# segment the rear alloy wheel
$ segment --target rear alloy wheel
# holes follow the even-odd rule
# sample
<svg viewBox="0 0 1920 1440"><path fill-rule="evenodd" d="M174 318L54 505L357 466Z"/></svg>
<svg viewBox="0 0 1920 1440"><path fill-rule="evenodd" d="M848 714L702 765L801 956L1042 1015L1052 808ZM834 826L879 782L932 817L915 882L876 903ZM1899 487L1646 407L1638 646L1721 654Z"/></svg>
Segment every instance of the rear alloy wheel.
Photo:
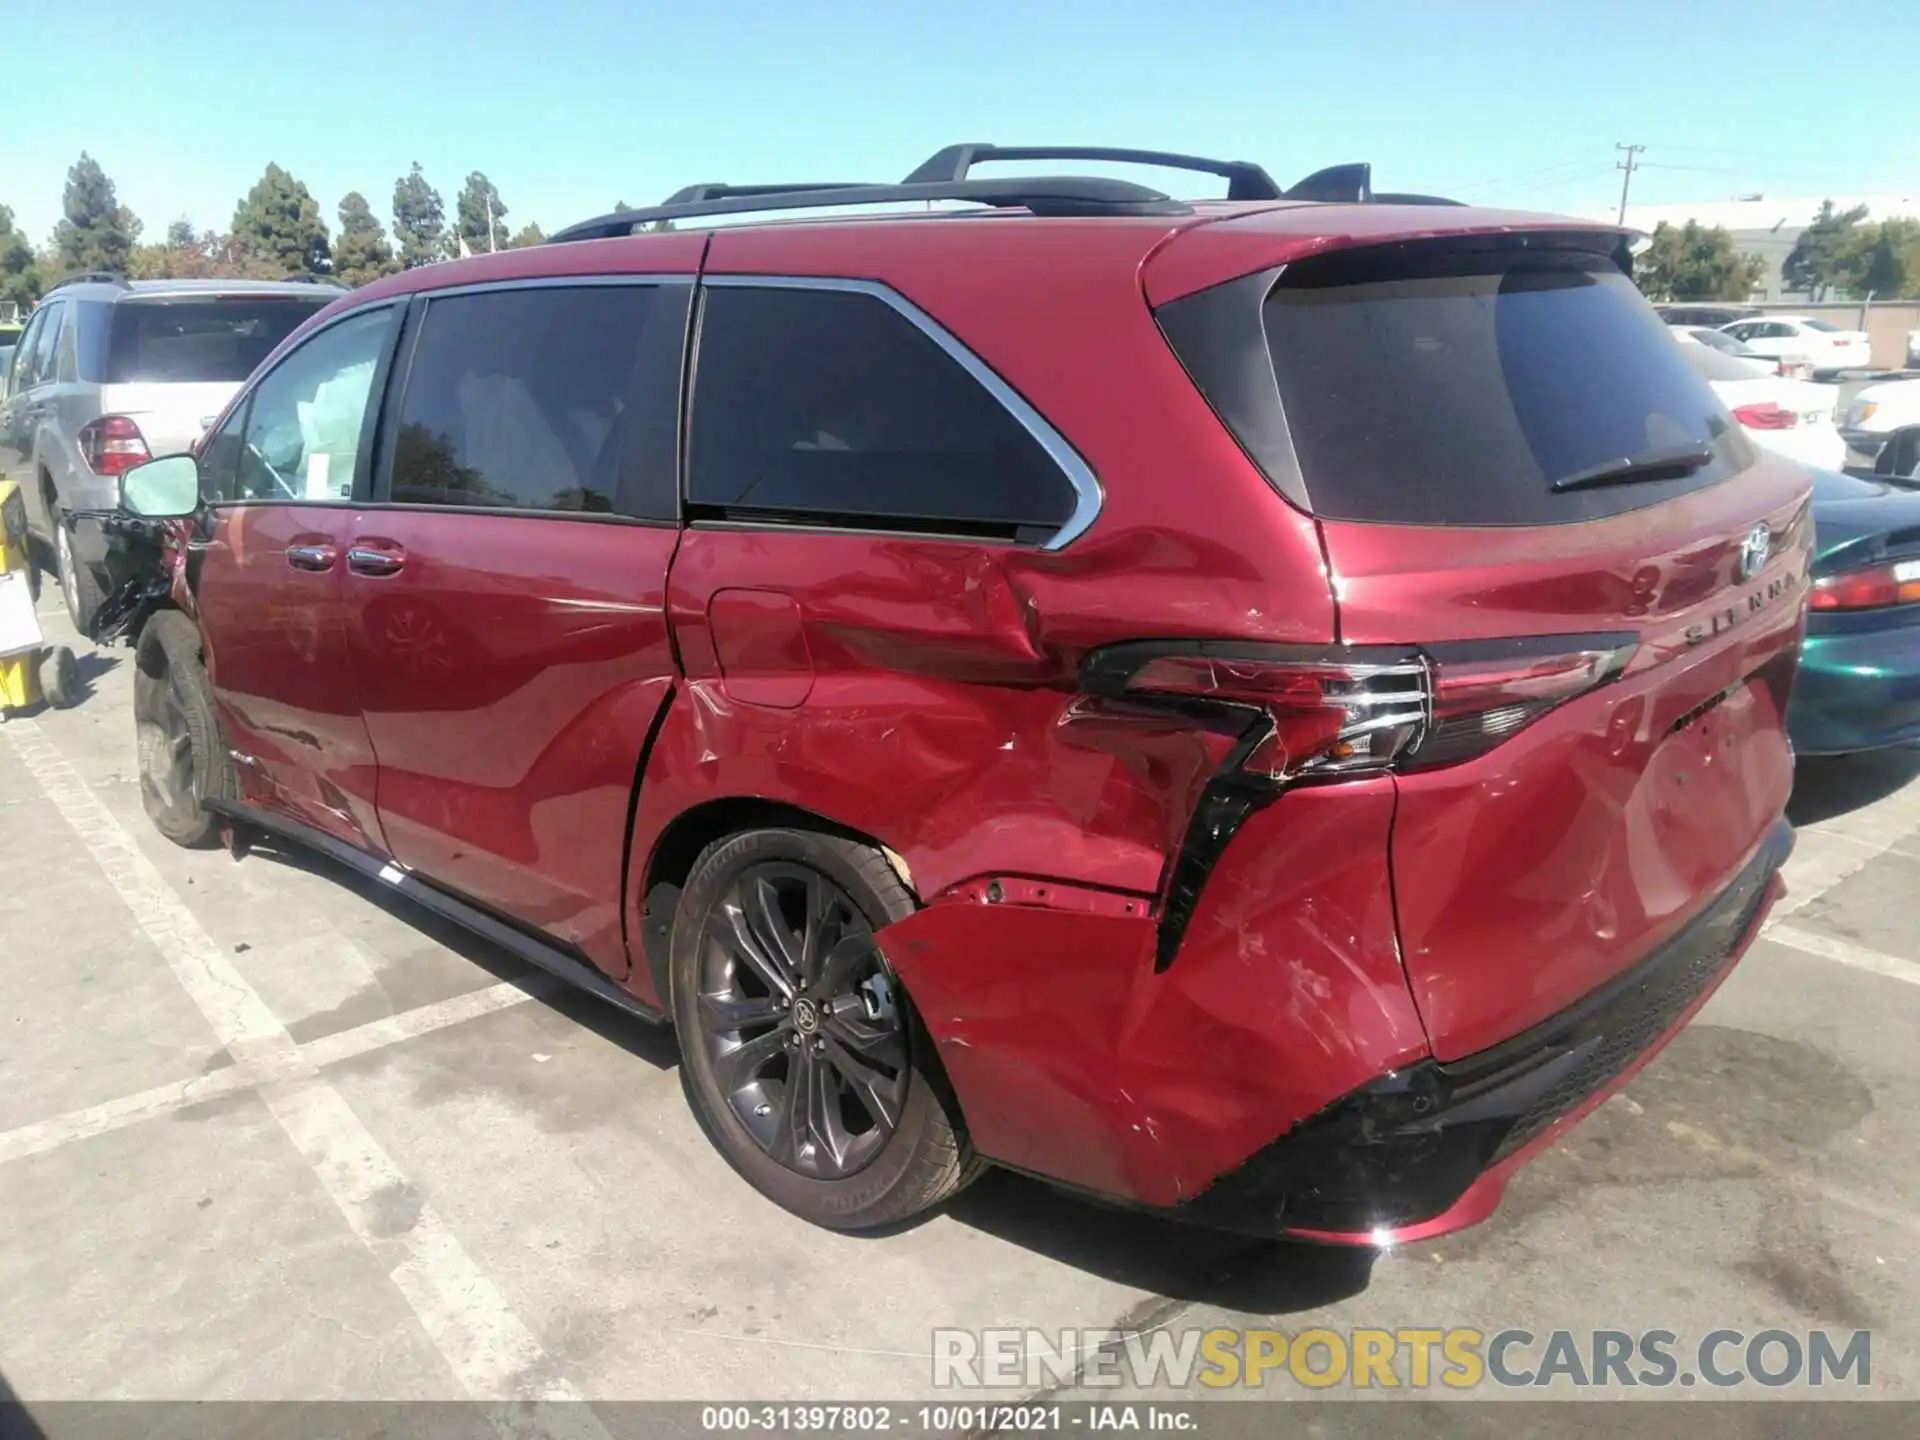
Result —
<svg viewBox="0 0 1920 1440"><path fill-rule="evenodd" d="M876 929L910 912L913 904L881 854L852 842L803 830L755 831L712 846L697 863L680 900L673 935L673 997L683 1053L683 1083L698 1118L727 1159L763 1193L806 1219L838 1229L868 1229L900 1221L944 1199L971 1178L976 1166L932 1059L932 1048L874 938Z"/></svg>

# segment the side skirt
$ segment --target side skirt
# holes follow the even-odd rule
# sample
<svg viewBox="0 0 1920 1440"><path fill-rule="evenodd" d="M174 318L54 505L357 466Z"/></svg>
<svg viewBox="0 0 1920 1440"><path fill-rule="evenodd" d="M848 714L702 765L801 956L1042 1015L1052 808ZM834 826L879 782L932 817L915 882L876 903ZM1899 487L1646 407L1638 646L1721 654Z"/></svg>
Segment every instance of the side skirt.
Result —
<svg viewBox="0 0 1920 1440"><path fill-rule="evenodd" d="M262 830L325 855L428 910L501 947L521 959L634 1016L658 1026L669 1022L664 1012L632 996L583 957L544 938L540 938L427 881L383 857L363 851L321 831L285 817L243 803L205 801L206 808L230 820Z"/></svg>

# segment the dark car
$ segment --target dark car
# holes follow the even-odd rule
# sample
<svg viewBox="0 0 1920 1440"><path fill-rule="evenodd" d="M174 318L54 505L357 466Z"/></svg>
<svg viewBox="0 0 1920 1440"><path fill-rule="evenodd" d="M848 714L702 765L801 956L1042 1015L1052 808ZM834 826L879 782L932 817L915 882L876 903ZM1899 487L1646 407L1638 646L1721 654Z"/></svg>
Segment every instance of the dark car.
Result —
<svg viewBox="0 0 1920 1440"><path fill-rule="evenodd" d="M1284 191L1255 165L1145 155L1227 177L1230 199L1189 203L1113 178L971 175L983 159L1143 159L1142 153L956 146L893 186L693 188L668 205L582 223L543 246L409 271L339 300L270 359L196 453L129 471L124 507L191 530L134 600L143 793L158 828L183 844L259 829L312 846L631 1010L678 1026L687 1096L715 1145L765 1195L823 1225L866 1230L932 1206L990 1162L1210 1225L1361 1244L1440 1233L1487 1216L1516 1166L1640 1066L1719 984L1775 895L1792 763L1782 720L1796 664L1811 527L1806 473L1755 448L1697 377L1630 280L1626 234L1611 227L1371 195L1365 167L1343 167ZM707 227L710 215L802 209L800 222ZM834 205L911 204L912 213L834 217Z"/></svg>
<svg viewBox="0 0 1920 1440"><path fill-rule="evenodd" d="M1896 474L1870 479L1817 470L1814 494L1816 545L1802 664L1789 712L1791 738L1797 750L1808 755L1846 754L1920 742L1920 474ZM1920 445L1920 430L1896 433L1887 453L1890 473L1899 451L1909 455Z"/></svg>

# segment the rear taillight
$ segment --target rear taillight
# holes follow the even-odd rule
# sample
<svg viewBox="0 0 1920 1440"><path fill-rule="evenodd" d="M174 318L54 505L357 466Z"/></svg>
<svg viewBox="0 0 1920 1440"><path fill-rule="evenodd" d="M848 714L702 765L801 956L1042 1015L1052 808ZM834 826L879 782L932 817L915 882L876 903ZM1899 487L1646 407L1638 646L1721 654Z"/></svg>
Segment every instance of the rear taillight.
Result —
<svg viewBox="0 0 1920 1440"><path fill-rule="evenodd" d="M1811 586L1808 603L1810 609L1824 611L1869 610L1920 602L1920 560L1904 560L1816 578Z"/></svg>
<svg viewBox="0 0 1920 1440"><path fill-rule="evenodd" d="M127 416L109 415L90 422L80 430L78 438L83 457L94 472L102 476L117 476L151 458L148 447L137 424Z"/></svg>
<svg viewBox="0 0 1920 1440"><path fill-rule="evenodd" d="M1280 779L1319 777L1457 763L1490 750L1548 710L1616 676L1634 652L1633 636L1558 637L1431 647L1423 651L1345 650L1308 654L1281 647L1169 642L1109 647L1088 658L1082 686L1092 692L1132 699L1259 711L1262 723L1248 732L1239 763L1241 770Z"/></svg>
<svg viewBox="0 0 1920 1440"><path fill-rule="evenodd" d="M1732 412L1733 417L1745 427L1761 430L1780 430L1794 427L1798 422L1797 414L1771 401L1767 401L1736 407Z"/></svg>
<svg viewBox="0 0 1920 1440"><path fill-rule="evenodd" d="M1408 765L1442 765L1482 754L1556 706L1617 676L1631 657L1636 644L1632 636L1604 635L1434 647L1430 661L1433 690L1431 723L1425 735L1406 758Z"/></svg>

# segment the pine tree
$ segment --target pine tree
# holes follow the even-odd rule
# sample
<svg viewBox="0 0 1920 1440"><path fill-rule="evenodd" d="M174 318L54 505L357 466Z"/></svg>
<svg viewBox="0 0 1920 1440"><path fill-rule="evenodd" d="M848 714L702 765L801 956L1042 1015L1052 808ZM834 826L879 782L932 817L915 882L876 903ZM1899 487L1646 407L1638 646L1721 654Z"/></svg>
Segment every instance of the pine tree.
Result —
<svg viewBox="0 0 1920 1440"><path fill-rule="evenodd" d="M456 202L456 241L463 241L470 252L477 254L508 248L509 236L504 219L508 209L500 199L497 189L484 173L476 171L469 174Z"/></svg>
<svg viewBox="0 0 1920 1440"><path fill-rule="evenodd" d="M544 243L547 237L541 227L536 222L531 222L514 234L508 243L508 248L524 248Z"/></svg>
<svg viewBox="0 0 1920 1440"><path fill-rule="evenodd" d="M231 232L247 259L286 275L328 275L332 268L328 231L317 205L306 186L276 164L269 164L262 176L235 209Z"/></svg>
<svg viewBox="0 0 1920 1440"><path fill-rule="evenodd" d="M9 302L23 310L37 300L43 288L43 280L38 267L33 247L15 226L14 216L10 207L0 204L0 302Z"/></svg>
<svg viewBox="0 0 1920 1440"><path fill-rule="evenodd" d="M366 198L356 190L345 196L339 205L340 237L334 255L334 273L341 282L351 287L357 287L398 271L401 267Z"/></svg>
<svg viewBox="0 0 1920 1440"><path fill-rule="evenodd" d="M403 267L410 269L445 258L447 241L444 210L440 195L425 179L420 165L416 160L409 173L395 182L393 206L394 233Z"/></svg>
<svg viewBox="0 0 1920 1440"><path fill-rule="evenodd" d="M85 152L69 170L63 201L63 218L55 228L54 241L58 266L65 273L101 270L124 272L141 227L133 213L118 202L114 184L90 155Z"/></svg>

